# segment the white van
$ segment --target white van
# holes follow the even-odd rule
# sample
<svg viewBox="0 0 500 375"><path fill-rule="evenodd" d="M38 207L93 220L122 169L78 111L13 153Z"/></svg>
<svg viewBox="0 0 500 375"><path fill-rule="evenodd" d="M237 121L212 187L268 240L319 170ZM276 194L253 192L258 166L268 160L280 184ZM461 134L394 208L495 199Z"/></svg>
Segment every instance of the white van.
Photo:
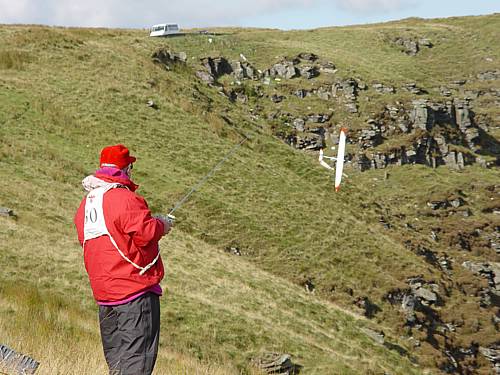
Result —
<svg viewBox="0 0 500 375"><path fill-rule="evenodd" d="M150 36L153 37L165 36L174 34L178 34L180 30L178 24L168 23L163 23L165 24L161 24L153 25L150 30Z"/></svg>

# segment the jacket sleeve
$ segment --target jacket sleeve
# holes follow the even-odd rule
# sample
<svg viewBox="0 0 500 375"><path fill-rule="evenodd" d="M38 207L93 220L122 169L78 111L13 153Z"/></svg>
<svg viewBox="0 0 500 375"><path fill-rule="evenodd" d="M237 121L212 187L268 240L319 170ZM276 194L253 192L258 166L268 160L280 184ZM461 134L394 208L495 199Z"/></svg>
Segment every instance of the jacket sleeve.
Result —
<svg viewBox="0 0 500 375"><path fill-rule="evenodd" d="M164 234L164 225L160 220L153 218L145 200L134 193L128 194L125 204L125 209L119 217L121 230L126 234L130 236L137 247L145 247L152 242L158 242Z"/></svg>

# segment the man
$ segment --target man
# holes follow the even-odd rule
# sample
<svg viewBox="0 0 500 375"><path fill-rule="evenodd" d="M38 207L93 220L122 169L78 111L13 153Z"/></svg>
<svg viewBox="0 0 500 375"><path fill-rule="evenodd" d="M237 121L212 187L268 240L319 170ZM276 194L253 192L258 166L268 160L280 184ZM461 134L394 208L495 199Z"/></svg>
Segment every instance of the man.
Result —
<svg viewBox="0 0 500 375"><path fill-rule="evenodd" d="M145 200L134 192L138 187L131 179L133 164L136 160L125 146L120 144L103 148L100 157L100 168L92 175L85 178L82 182L84 188L88 193L81 203L74 218L79 240L84 250L84 260L93 293L99 307L99 316L101 336L105 358L111 374L128 375L148 375L152 373L157 355L159 338L160 316L159 296L163 293L159 283L164 275L163 263L159 254L158 241L172 228L172 222L160 217L156 218L152 216Z"/></svg>

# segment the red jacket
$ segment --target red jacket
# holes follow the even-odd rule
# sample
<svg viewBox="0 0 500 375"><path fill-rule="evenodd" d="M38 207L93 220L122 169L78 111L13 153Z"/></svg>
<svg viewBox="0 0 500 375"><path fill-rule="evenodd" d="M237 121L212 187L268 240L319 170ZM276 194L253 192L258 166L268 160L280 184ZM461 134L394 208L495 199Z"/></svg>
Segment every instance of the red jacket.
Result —
<svg viewBox="0 0 500 375"><path fill-rule="evenodd" d="M159 250L158 242L164 233L164 225L160 220L153 218L145 200L134 192L124 188L116 188L105 192L103 200L103 209L107 229L117 244L119 248L131 261L143 267L153 261ZM157 261L143 276L139 274L140 270L136 268L122 257L111 242L108 236L103 236L86 241L84 249L84 261L94 296L97 301L110 302L123 300L160 282L164 276L164 269L161 256ZM74 219L78 234L78 238L83 247L84 233L84 219L86 198L83 198Z"/></svg>

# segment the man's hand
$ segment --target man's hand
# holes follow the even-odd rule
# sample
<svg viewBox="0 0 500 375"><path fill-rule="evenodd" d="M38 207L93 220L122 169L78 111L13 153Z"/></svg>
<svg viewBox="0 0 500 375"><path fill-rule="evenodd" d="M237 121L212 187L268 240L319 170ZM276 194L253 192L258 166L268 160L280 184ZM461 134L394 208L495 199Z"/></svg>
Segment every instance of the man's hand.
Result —
<svg viewBox="0 0 500 375"><path fill-rule="evenodd" d="M161 221L164 225L164 235L169 233L171 229L174 225L175 217L172 215L154 215L154 217Z"/></svg>

